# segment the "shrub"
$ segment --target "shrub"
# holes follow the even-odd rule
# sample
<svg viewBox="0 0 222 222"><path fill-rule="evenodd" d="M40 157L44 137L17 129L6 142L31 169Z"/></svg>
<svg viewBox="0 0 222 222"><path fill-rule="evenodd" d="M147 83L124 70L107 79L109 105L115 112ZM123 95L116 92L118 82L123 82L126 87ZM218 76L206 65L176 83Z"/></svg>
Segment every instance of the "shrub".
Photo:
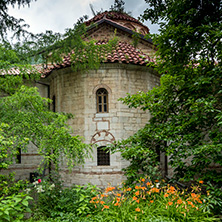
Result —
<svg viewBox="0 0 222 222"><path fill-rule="evenodd" d="M29 207L29 200L33 199L32 198L26 194L22 193L18 193L20 194L15 194L11 196L3 197L0 198L0 217L2 222L6 222L7 221L9 222L20 221L24 218L24 214L27 212L31 212L30 208Z"/></svg>
<svg viewBox="0 0 222 222"><path fill-rule="evenodd" d="M14 194L18 194L21 190L24 190L27 186L27 181L19 180L20 181L15 181L14 175L15 174L11 173L8 175L4 175L0 174L0 196L10 196Z"/></svg>
<svg viewBox="0 0 222 222"><path fill-rule="evenodd" d="M34 196L35 202L35 216L40 217L38 216L49 218L49 217L53 218L57 218L61 216L67 215L71 213L77 216L85 216L90 213L95 209L89 202L94 195L97 195L98 189L94 186L89 184L85 186L80 186L76 185L72 187L63 189L59 185L52 184L46 181L41 181L39 182L37 181L33 183L32 194Z"/></svg>

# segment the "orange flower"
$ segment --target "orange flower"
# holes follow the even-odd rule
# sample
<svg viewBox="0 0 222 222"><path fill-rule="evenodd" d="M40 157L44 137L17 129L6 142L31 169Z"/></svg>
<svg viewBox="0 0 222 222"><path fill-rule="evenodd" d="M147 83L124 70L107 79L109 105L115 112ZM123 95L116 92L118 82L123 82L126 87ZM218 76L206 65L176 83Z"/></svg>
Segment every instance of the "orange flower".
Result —
<svg viewBox="0 0 222 222"><path fill-rule="evenodd" d="M99 203L99 199L98 201L95 202L98 203Z"/></svg>
<svg viewBox="0 0 222 222"><path fill-rule="evenodd" d="M109 206L105 205L104 206L105 209L109 209Z"/></svg>
<svg viewBox="0 0 222 222"><path fill-rule="evenodd" d="M106 193L111 191L115 189L115 187L107 187L105 191Z"/></svg>
<svg viewBox="0 0 222 222"><path fill-rule="evenodd" d="M159 180L155 180L155 182L159 182Z"/></svg>
<svg viewBox="0 0 222 222"><path fill-rule="evenodd" d="M137 196L140 194L139 191L136 191L135 194Z"/></svg>
<svg viewBox="0 0 222 222"><path fill-rule="evenodd" d="M148 189L145 187L141 187L142 190Z"/></svg>
<svg viewBox="0 0 222 222"><path fill-rule="evenodd" d="M121 204L117 202L113 205L115 206L119 206Z"/></svg>
<svg viewBox="0 0 222 222"><path fill-rule="evenodd" d="M103 205L105 202L104 201L100 201L101 204Z"/></svg>
<svg viewBox="0 0 222 222"><path fill-rule="evenodd" d="M170 195L166 193L165 195L164 193L164 197L168 197Z"/></svg>
<svg viewBox="0 0 222 222"><path fill-rule="evenodd" d="M121 197L121 194L119 193L115 194L120 197Z"/></svg>
<svg viewBox="0 0 222 222"><path fill-rule="evenodd" d="M155 201L151 200L150 199L150 203L153 203Z"/></svg>
<svg viewBox="0 0 222 222"><path fill-rule="evenodd" d="M194 204L190 201L188 201L186 202L190 205Z"/></svg>
<svg viewBox="0 0 222 222"><path fill-rule="evenodd" d="M153 187L155 188L150 189L151 192L156 193L154 192L159 193L160 189Z"/></svg>
<svg viewBox="0 0 222 222"><path fill-rule="evenodd" d="M105 197L107 195L101 194L101 198Z"/></svg>
<svg viewBox="0 0 222 222"><path fill-rule="evenodd" d="M147 182L146 185L149 186L152 184L149 182Z"/></svg>
<svg viewBox="0 0 222 222"><path fill-rule="evenodd" d="M92 200L98 199L97 198L97 197L93 197Z"/></svg>
<svg viewBox="0 0 222 222"><path fill-rule="evenodd" d="M191 197L194 198L198 197L197 196L195 193L191 193Z"/></svg>
<svg viewBox="0 0 222 222"><path fill-rule="evenodd" d="M143 182L145 182L145 179L143 178L140 180Z"/></svg>
<svg viewBox="0 0 222 222"><path fill-rule="evenodd" d="M173 186L169 186L171 187L167 190L167 194L168 193L174 194L176 190Z"/></svg>
<svg viewBox="0 0 222 222"><path fill-rule="evenodd" d="M168 202L168 204L170 207L173 203L174 202Z"/></svg>
<svg viewBox="0 0 222 222"><path fill-rule="evenodd" d="M127 191L131 191L132 189L133 188L128 188Z"/></svg>
<svg viewBox="0 0 222 222"><path fill-rule="evenodd" d="M169 189L172 191L175 191L175 187L172 186L171 185Z"/></svg>
<svg viewBox="0 0 222 222"><path fill-rule="evenodd" d="M117 200L118 203L120 200L120 198L115 199Z"/></svg>
<svg viewBox="0 0 222 222"><path fill-rule="evenodd" d="M133 196L133 200L137 200L137 197Z"/></svg>
<svg viewBox="0 0 222 222"><path fill-rule="evenodd" d="M180 199L178 199L177 202L177 204L182 204L183 201Z"/></svg>
<svg viewBox="0 0 222 222"><path fill-rule="evenodd" d="M139 203L139 199L137 199L136 202Z"/></svg>
<svg viewBox="0 0 222 222"><path fill-rule="evenodd" d="M135 211L140 212L140 208L136 208Z"/></svg>
<svg viewBox="0 0 222 222"><path fill-rule="evenodd" d="M135 186L135 189L140 189L140 187L139 186Z"/></svg>
<svg viewBox="0 0 222 222"><path fill-rule="evenodd" d="M200 179L199 183L202 184L205 182L201 180Z"/></svg>

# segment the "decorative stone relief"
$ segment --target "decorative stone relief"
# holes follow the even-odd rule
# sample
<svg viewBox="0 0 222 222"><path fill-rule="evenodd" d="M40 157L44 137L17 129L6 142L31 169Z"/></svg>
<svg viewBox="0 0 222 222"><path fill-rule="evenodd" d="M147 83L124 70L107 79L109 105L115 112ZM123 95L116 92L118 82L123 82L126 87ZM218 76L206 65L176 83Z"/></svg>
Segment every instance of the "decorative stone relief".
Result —
<svg viewBox="0 0 222 222"><path fill-rule="evenodd" d="M101 130L103 131L100 131L93 135L92 140L91 138L91 143L94 144L96 143L97 144L101 146L106 146L106 145L114 142L115 141L115 137L109 132L105 130Z"/></svg>

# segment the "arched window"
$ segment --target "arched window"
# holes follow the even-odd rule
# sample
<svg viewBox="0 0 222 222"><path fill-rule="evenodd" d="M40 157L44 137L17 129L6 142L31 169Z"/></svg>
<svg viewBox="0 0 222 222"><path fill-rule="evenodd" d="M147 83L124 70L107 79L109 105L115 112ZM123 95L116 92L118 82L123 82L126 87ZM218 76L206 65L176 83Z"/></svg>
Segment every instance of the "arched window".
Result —
<svg viewBox="0 0 222 222"><path fill-rule="evenodd" d="M102 147L98 147L97 150L97 165L100 166L109 166L110 164L110 153L109 149L106 149L105 146L100 146Z"/></svg>
<svg viewBox="0 0 222 222"><path fill-rule="evenodd" d="M107 113L108 111L108 93L106 89L105 88L101 88L97 90L96 95L97 111L97 113Z"/></svg>

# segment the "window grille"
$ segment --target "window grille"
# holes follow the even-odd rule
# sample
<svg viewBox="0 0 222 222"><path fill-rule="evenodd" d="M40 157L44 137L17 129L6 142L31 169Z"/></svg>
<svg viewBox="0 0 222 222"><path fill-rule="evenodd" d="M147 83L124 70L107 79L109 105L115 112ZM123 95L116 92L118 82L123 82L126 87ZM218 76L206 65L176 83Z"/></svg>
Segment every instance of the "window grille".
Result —
<svg viewBox="0 0 222 222"><path fill-rule="evenodd" d="M110 153L109 149L105 149L105 146L100 146L102 147L98 147L97 150L97 165L100 166L109 166L110 164Z"/></svg>

